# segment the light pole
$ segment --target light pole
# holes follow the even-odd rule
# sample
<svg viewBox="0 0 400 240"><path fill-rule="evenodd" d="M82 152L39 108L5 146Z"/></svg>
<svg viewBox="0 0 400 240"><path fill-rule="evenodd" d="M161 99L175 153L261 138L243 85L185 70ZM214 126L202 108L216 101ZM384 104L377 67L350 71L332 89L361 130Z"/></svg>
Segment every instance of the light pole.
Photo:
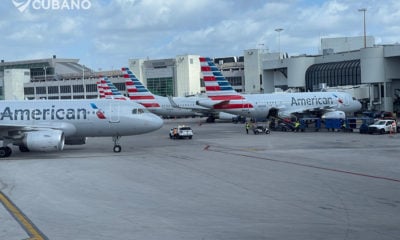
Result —
<svg viewBox="0 0 400 240"><path fill-rule="evenodd" d="M44 79L45 85L46 95L46 99L48 99L48 87L46 82L47 74L46 76L47 72L47 66L45 66L43 67L44 73Z"/></svg>
<svg viewBox="0 0 400 240"><path fill-rule="evenodd" d="M274 30L277 32L278 32L278 39L279 53L279 59L280 57L281 50L280 41L280 32L284 30L282 28L278 28Z"/></svg>
<svg viewBox="0 0 400 240"><path fill-rule="evenodd" d="M86 91L84 78L85 66L86 65L82 65L82 79L83 89L84 99L86 99Z"/></svg>
<svg viewBox="0 0 400 240"><path fill-rule="evenodd" d="M364 36L364 48L366 48L366 13L367 9L366 8L362 8L357 10L360 12L363 12L363 20Z"/></svg>

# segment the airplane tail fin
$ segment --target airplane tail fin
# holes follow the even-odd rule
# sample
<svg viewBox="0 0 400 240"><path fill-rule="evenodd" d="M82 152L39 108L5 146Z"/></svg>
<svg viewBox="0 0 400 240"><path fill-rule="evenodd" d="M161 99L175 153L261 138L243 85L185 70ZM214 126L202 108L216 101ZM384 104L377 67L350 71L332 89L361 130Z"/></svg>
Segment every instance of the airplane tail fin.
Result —
<svg viewBox="0 0 400 240"><path fill-rule="evenodd" d="M206 92L209 98L213 100L236 100L245 98L241 94L235 91L231 85L222 74L221 72L210 58L206 57L200 57L201 70L203 78L205 84Z"/></svg>
<svg viewBox="0 0 400 240"><path fill-rule="evenodd" d="M127 100L127 99L115 86L107 77L100 77L100 81L98 85L98 89L100 94L100 98L109 98L121 100Z"/></svg>
<svg viewBox="0 0 400 240"><path fill-rule="evenodd" d="M155 95L150 92L139 80L129 68L123 68L121 69L123 73L125 80L126 90L130 99L135 101L141 104L146 107L160 107L155 98Z"/></svg>
<svg viewBox="0 0 400 240"><path fill-rule="evenodd" d="M103 87L101 82L99 80L97 83L96 81L97 89L99 94L99 98L102 99L106 98L105 97L105 95Z"/></svg>

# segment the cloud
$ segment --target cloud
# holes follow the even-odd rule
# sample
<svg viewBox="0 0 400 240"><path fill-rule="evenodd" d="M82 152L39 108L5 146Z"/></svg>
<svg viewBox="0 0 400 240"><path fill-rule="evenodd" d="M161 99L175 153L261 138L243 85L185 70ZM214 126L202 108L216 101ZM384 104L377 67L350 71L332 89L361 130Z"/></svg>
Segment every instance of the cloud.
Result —
<svg viewBox="0 0 400 240"><path fill-rule="evenodd" d="M129 58L149 57L154 58L169 58L184 53L214 56L224 56L241 55L245 49L264 46L272 51L278 51L278 33L274 30L279 27L284 29L280 34L281 49L291 54L303 53L314 54L318 52L321 36L362 36L362 15L357 9L367 7L366 17L367 21L367 35L373 35L380 42L390 43L399 42L397 20L400 16L400 3L394 0L387 0L383 5L380 1L368 0L360 2L349 0L319 0L313 1L299 0L271 1L255 0L250 1L240 0L204 0L200 1L162 0L92 0L92 8L84 11L37 11L30 9L21 14L13 5L11 1L0 5L2 35L0 49L5 59L22 59L33 56L56 54L60 57L81 58L81 62L87 65L94 64L93 68L106 68L110 66L126 65Z"/></svg>

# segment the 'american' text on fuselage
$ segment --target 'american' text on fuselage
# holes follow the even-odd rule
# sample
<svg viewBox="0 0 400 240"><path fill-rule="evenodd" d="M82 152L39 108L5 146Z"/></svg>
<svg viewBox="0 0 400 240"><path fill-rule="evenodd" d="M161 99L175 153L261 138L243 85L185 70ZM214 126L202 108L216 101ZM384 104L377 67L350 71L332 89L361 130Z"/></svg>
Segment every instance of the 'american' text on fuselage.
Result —
<svg viewBox="0 0 400 240"><path fill-rule="evenodd" d="M62 120L66 119L68 120L83 119L87 119L87 110L84 108L73 109L71 108L65 109L61 108L57 108L56 109L54 105L50 108L40 109L16 109L12 110L10 107L6 107L1 113L0 120L8 119L9 120L40 120Z"/></svg>
<svg viewBox="0 0 400 240"><path fill-rule="evenodd" d="M291 106L298 106L315 105L327 105L335 103L331 97L315 97L317 96L310 98L298 98L292 97Z"/></svg>

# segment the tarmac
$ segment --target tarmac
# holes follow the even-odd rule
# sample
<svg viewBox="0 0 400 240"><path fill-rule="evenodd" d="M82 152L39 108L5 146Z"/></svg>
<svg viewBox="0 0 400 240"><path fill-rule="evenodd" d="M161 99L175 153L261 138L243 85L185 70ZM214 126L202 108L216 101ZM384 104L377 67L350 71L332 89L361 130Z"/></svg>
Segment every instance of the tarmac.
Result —
<svg viewBox="0 0 400 240"><path fill-rule="evenodd" d="M21 153L15 148L12 157L0 160L0 239L14 240L29 239L97 239L155 239L205 239L272 239L299 240L328 239L398 240L400 235L400 135L373 135L343 132L272 132L267 135L246 134L244 124L222 123L206 124L197 119L165 120L164 126L159 130L148 134L121 138L122 153L113 153L111 138L90 138L85 146L66 146L63 152L41 153ZM170 140L168 135L169 129L179 124L190 125L194 131L193 139Z"/></svg>

